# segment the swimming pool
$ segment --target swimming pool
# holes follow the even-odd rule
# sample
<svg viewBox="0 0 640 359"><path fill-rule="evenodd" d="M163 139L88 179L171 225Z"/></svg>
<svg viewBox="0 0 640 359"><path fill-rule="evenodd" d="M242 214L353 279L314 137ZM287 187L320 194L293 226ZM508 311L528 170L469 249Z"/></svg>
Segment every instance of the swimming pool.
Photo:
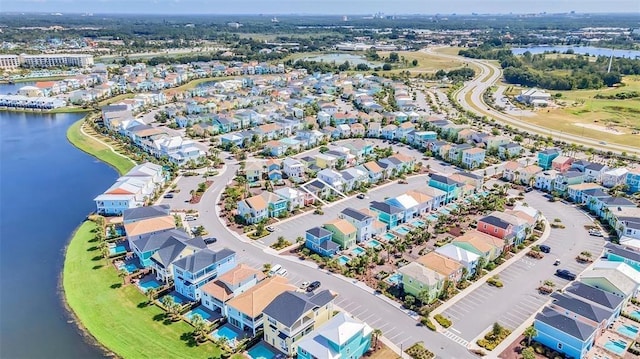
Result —
<svg viewBox="0 0 640 359"><path fill-rule="evenodd" d="M627 344L627 343L621 340L609 340L604 344L604 348L619 355L621 355L626 350Z"/></svg>
<svg viewBox="0 0 640 359"><path fill-rule="evenodd" d="M160 288L162 284L157 280L155 279L151 279L143 282L142 281L138 283L138 287L139 287L145 292L150 289L155 289Z"/></svg>
<svg viewBox="0 0 640 359"><path fill-rule="evenodd" d="M442 208L438 211L442 214L443 214L447 215L450 214L449 210L446 209L446 208Z"/></svg>
<svg viewBox="0 0 640 359"><path fill-rule="evenodd" d="M192 321L194 316L198 315L203 319L206 321L210 321L212 315L204 309L199 306L186 313L185 316L189 321Z"/></svg>
<svg viewBox="0 0 640 359"><path fill-rule="evenodd" d="M358 246L351 251L354 255L358 256L364 254L366 252L365 249L362 248Z"/></svg>
<svg viewBox="0 0 640 359"><path fill-rule="evenodd" d="M638 310L632 312L631 311L630 316L638 320L640 320L640 311L636 311Z"/></svg>
<svg viewBox="0 0 640 359"><path fill-rule="evenodd" d="M402 274L398 273L395 273L391 275L385 280L391 284L395 285L399 284L402 280Z"/></svg>
<svg viewBox="0 0 640 359"><path fill-rule="evenodd" d="M419 228L423 227L425 224L425 222L420 220L415 220L411 222L410 225L414 227Z"/></svg>
<svg viewBox="0 0 640 359"><path fill-rule="evenodd" d="M396 235L395 237L393 234L386 232L388 233L385 233L382 237L388 241L392 241L396 239Z"/></svg>
<svg viewBox="0 0 640 359"><path fill-rule="evenodd" d="M372 248L379 248L382 244L378 241L374 239L371 240L365 243L366 246Z"/></svg>
<svg viewBox="0 0 640 359"><path fill-rule="evenodd" d="M447 207L451 210L454 210L458 208L458 205L454 203L455 204L451 204Z"/></svg>
<svg viewBox="0 0 640 359"><path fill-rule="evenodd" d="M346 265L350 260L350 258L346 256L343 255L343 256L338 257L338 263L341 265Z"/></svg>
<svg viewBox="0 0 640 359"><path fill-rule="evenodd" d="M432 215L427 216L427 220L430 221L435 222L439 219L438 218L436 215L430 214Z"/></svg>
<svg viewBox="0 0 640 359"><path fill-rule="evenodd" d="M617 330L619 333L628 337L633 338L635 339L638 334L639 330L638 326L633 325L629 325L623 324Z"/></svg>
<svg viewBox="0 0 640 359"><path fill-rule="evenodd" d="M125 245L116 245L118 246L108 248L111 256L121 254L126 252L127 250Z"/></svg>
<svg viewBox="0 0 640 359"><path fill-rule="evenodd" d="M183 297L176 292L172 292L168 294L167 293L166 297L173 297L174 302L178 304L184 304L186 301Z"/></svg>
<svg viewBox="0 0 640 359"><path fill-rule="evenodd" d="M398 226L393 229L393 231L399 234L404 236L405 235L409 233L410 231L407 227L403 226Z"/></svg>
<svg viewBox="0 0 640 359"><path fill-rule="evenodd" d="M275 353L270 349L262 342L260 342L257 344L252 348L248 350L248 354L254 359L272 359L275 357Z"/></svg>
<svg viewBox="0 0 640 359"><path fill-rule="evenodd" d="M234 328L229 324L224 324L224 325L220 327L212 333L212 336L216 339L218 339L222 337L226 338L230 343L231 344L235 342L239 336L240 334L238 330Z"/></svg>

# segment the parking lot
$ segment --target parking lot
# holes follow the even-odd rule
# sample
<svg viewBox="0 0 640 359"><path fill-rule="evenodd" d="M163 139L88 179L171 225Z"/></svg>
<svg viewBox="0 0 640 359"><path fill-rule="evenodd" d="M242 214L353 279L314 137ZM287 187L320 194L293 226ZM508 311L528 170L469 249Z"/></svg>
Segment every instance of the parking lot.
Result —
<svg viewBox="0 0 640 359"><path fill-rule="evenodd" d="M538 260L526 256L513 263L498 274L505 287L500 288L484 285L478 288L445 310L442 314L452 320L453 325L443 334L455 342L464 346L489 330L496 321L505 327L513 330L541 308L550 298L546 295L540 294L536 289L547 279L555 283L555 288L562 288L570 282L554 275L556 269L567 269L576 274L581 273L589 264L579 263L574 259L581 251L589 251L595 259L601 254L605 242L603 238L590 236L583 225L592 224L591 219L572 205L559 202L551 203L538 192L531 192L525 196L529 205L542 211L550 222L558 217L566 227L565 229L552 229L550 236L544 243L551 248L551 252ZM560 260L560 265L554 266L555 260Z"/></svg>

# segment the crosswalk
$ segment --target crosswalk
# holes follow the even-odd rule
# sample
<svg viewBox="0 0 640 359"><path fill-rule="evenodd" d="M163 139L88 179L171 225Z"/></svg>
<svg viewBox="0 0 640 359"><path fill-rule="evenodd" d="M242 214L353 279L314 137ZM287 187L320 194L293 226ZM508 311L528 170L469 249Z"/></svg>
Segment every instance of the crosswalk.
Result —
<svg viewBox="0 0 640 359"><path fill-rule="evenodd" d="M444 336L461 345L465 347L469 345L468 341L460 337L451 331L449 330L444 330L442 333Z"/></svg>

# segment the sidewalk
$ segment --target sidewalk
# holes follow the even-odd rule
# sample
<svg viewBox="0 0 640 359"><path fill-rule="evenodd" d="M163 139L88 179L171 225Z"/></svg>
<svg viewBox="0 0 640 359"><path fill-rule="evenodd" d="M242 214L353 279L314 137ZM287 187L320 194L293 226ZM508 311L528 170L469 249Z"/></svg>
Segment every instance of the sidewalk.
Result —
<svg viewBox="0 0 640 359"><path fill-rule="evenodd" d="M542 218L545 224L545 230L538 240L522 250L511 258L503 263L493 270L485 275L477 281L432 311L431 316L441 313L466 296L467 295L474 290L485 284L487 280L493 276L498 274L527 254L527 249L532 246L540 244L546 240L549 237L551 228L549 223L545 217Z"/></svg>

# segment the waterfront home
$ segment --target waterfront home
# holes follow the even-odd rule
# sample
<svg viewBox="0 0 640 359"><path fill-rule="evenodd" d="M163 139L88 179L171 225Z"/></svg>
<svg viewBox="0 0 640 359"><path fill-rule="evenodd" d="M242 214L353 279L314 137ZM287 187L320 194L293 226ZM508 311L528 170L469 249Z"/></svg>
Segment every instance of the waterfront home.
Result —
<svg viewBox="0 0 640 359"><path fill-rule="evenodd" d="M451 259L462 264L466 269L467 275L471 275L475 273L477 266L479 261L480 255L473 252L449 243L435 250L436 253Z"/></svg>
<svg viewBox="0 0 640 359"><path fill-rule="evenodd" d="M207 283L200 288L202 305L214 312L219 311L224 318L228 316L226 304L228 301L238 295L243 293L256 285L265 278L265 275L260 271L245 264L239 264L239 265L219 276L214 280Z"/></svg>
<svg viewBox="0 0 640 359"><path fill-rule="evenodd" d="M130 248L139 260L141 265L145 267L152 267L154 263L151 258L157 251L163 248L179 248L178 243L184 244L183 250L189 245L185 244L192 239L183 229L168 228L160 231L156 231L152 228L150 233L139 235L134 238L129 236L128 241ZM144 220L136 223L142 223L146 226L148 220ZM159 277L168 278L168 274L163 276L160 272ZM194 250L200 247L201 246L196 246ZM159 223L153 223L153 225L157 225Z"/></svg>
<svg viewBox="0 0 640 359"><path fill-rule="evenodd" d="M416 262L431 270L433 270L447 279L453 281L454 283L459 281L462 277L464 265L459 262L433 251L418 258Z"/></svg>
<svg viewBox="0 0 640 359"><path fill-rule="evenodd" d="M264 341L288 356L294 355L297 351L298 344L302 338L331 319L333 315L333 302L336 296L330 290L323 290L317 293L303 293L291 290L279 294L263 311L265 319L264 334Z"/></svg>
<svg viewBox="0 0 640 359"><path fill-rule="evenodd" d="M429 304L436 300L442 290L445 277L441 275L437 272L422 265L416 262L412 262L398 269L398 271L402 276L402 287L405 293L413 296L416 298L420 297L426 299L426 304Z"/></svg>
<svg viewBox="0 0 640 359"><path fill-rule="evenodd" d="M263 327L264 319L263 311L277 296L287 291L296 290L297 287L289 283L287 279L278 275L266 279L242 293L227 301L226 308L228 323L239 329L251 331L254 336L261 327Z"/></svg>
<svg viewBox="0 0 640 359"><path fill-rule="evenodd" d="M164 172L161 166L146 162L134 167L128 172L117 180L113 185L102 194L98 196L94 199L98 214L105 215L121 215L126 210L131 208L142 207L146 201L151 199L158 189L165 183L166 179Z"/></svg>
<svg viewBox="0 0 640 359"><path fill-rule="evenodd" d="M594 344L597 329L594 325L586 323L576 318L570 317L546 306L542 312L536 315L533 326L536 330L536 335L533 339L549 348L552 348L572 358L584 358L587 352L591 349Z"/></svg>
<svg viewBox="0 0 640 359"><path fill-rule="evenodd" d="M179 259L193 254L201 250L206 248L206 245L201 237L191 238L182 230L178 230L178 233L172 231L159 233L151 236L146 242L144 238L134 241L135 248L134 252L139 256L141 264L146 264L145 256L149 253L153 253L149 259L150 264L149 266L155 274L156 279L166 283L173 278L173 263ZM169 232L174 232L168 237Z"/></svg>
<svg viewBox="0 0 640 359"><path fill-rule="evenodd" d="M305 246L311 250L323 256L330 257L334 256L340 248L338 243L332 241L333 233L321 227L313 227L315 228L308 229L305 233Z"/></svg>
<svg viewBox="0 0 640 359"><path fill-rule="evenodd" d="M544 170L548 170L552 168L552 161L557 157L561 155L560 150L555 148L551 148L541 151L539 151L537 156L538 160L538 165Z"/></svg>
<svg viewBox="0 0 640 359"><path fill-rule="evenodd" d="M357 231L356 227L347 220L338 218L324 224L323 227L332 233L332 241L336 243L340 246L341 250L346 250L351 248L355 246L357 241L356 240Z"/></svg>
<svg viewBox="0 0 640 359"><path fill-rule="evenodd" d="M363 213L351 207L347 207L339 213L339 218L347 221L353 225L357 229L356 237L356 241L359 242L365 241L373 237L373 224L374 218L366 213Z"/></svg>
<svg viewBox="0 0 640 359"><path fill-rule="evenodd" d="M341 311L319 328L309 333L299 341L297 351L297 357L300 359L329 359L346 358L359 359L365 355L369 350L371 345L371 338L373 330L369 325Z"/></svg>
<svg viewBox="0 0 640 359"><path fill-rule="evenodd" d="M236 252L226 248L216 251L205 248L194 253L176 260L173 264L173 276L175 288L177 292L194 301L200 300L201 296L201 287L213 280L218 276L227 272L236 266Z"/></svg>
<svg viewBox="0 0 640 359"><path fill-rule="evenodd" d="M453 239L451 243L453 245L472 252L484 258L486 263L495 260L502 253L505 242L504 241L490 235L475 230L471 230L458 237Z"/></svg>

